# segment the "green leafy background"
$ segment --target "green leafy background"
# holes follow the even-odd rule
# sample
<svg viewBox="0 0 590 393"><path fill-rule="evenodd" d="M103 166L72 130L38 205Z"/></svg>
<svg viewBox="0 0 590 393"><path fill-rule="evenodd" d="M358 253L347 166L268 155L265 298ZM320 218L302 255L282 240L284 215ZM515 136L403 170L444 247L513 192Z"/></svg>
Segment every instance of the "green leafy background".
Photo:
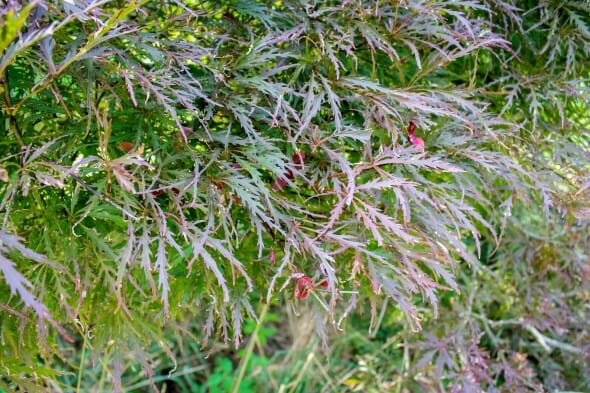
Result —
<svg viewBox="0 0 590 393"><path fill-rule="evenodd" d="M358 391L369 392L587 391L590 387L588 356L589 201L588 70L590 47L590 6L588 2L480 1L111 1L8 2L0 12L0 219L0 391L163 391L260 392ZM425 150L408 137L413 124Z"/></svg>

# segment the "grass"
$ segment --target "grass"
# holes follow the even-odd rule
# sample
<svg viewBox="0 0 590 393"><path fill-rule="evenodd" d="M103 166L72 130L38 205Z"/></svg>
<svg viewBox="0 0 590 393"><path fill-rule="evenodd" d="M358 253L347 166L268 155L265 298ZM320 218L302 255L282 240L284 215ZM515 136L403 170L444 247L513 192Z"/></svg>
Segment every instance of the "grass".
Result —
<svg viewBox="0 0 590 393"><path fill-rule="evenodd" d="M330 348L328 354L323 351L309 310L291 311L285 320L279 320L277 315L265 305L259 313L259 322L247 321L248 330L247 344L241 349L235 350L226 345L218 344L206 349L199 348L195 343L187 344L176 370L169 372L171 364L161 364L159 372L153 379L162 392L229 392L234 393L267 392L293 393L314 392L401 392L409 369L408 352L403 346L404 334L394 312L382 318L380 327L369 334L366 319L353 317L345 323L342 333L334 331L330 335ZM123 378L126 382L123 392L151 392L151 382L146 379L141 369L128 368Z"/></svg>

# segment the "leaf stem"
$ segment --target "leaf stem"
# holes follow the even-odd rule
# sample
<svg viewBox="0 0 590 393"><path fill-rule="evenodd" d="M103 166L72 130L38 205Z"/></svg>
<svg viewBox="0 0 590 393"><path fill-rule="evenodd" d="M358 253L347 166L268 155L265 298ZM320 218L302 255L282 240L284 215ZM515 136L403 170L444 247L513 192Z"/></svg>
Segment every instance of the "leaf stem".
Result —
<svg viewBox="0 0 590 393"><path fill-rule="evenodd" d="M76 389L76 393L80 393L81 384L82 380L82 376L84 365L85 355L87 344L87 333L84 328L82 331L83 335L83 343L81 357L79 367L78 375L78 379Z"/></svg>

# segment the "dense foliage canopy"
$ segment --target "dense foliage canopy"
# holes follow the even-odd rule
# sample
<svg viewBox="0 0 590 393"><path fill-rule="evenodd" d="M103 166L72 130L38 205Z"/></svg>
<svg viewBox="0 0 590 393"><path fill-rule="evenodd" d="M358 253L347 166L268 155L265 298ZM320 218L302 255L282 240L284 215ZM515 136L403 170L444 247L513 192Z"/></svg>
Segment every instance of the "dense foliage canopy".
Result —
<svg viewBox="0 0 590 393"><path fill-rule="evenodd" d="M0 11L0 221L0 390L47 391L91 390L96 381L84 371L98 363L102 382L117 391L124 390L126 375L143 373L157 390L154 376L162 357L177 359L187 340L204 346L222 340L241 346L244 318L255 321L270 307L282 320L293 310L311 320L327 352L329 332L346 328L349 315L370 315L369 330L380 330L388 317L404 350L398 357L396 391L528 391L589 389L590 301L590 140L589 136L590 4L585 1L466 0L206 1L9 0Z"/></svg>

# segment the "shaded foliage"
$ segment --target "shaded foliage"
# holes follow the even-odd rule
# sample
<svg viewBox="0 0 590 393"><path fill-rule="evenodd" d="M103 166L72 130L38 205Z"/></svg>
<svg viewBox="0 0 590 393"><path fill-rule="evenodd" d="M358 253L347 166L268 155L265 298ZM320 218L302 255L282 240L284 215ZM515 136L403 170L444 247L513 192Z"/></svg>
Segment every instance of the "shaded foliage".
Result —
<svg viewBox="0 0 590 393"><path fill-rule="evenodd" d="M127 365L137 363L152 381L156 343L174 360L174 342L187 334L200 343L221 339L241 345L243 318L256 320L261 303L308 309L327 349L327 329L338 328L355 308L371 309L371 326L378 324L383 298L403 313L408 331L427 330L406 338L423 386L452 391L587 388L587 310L580 306L588 300L589 141L587 132L589 3L573 1L552 5L533 2L475 1L380 2L376 1L274 2L220 1L87 1L9 3L1 10L0 59L2 118L0 268L5 285L0 286L3 350L1 364L9 373L0 388L44 391L74 369L81 384L87 352L104 364L105 379L119 392ZM69 364L72 337L83 347L78 366ZM571 378L560 368L576 359L581 367Z"/></svg>

